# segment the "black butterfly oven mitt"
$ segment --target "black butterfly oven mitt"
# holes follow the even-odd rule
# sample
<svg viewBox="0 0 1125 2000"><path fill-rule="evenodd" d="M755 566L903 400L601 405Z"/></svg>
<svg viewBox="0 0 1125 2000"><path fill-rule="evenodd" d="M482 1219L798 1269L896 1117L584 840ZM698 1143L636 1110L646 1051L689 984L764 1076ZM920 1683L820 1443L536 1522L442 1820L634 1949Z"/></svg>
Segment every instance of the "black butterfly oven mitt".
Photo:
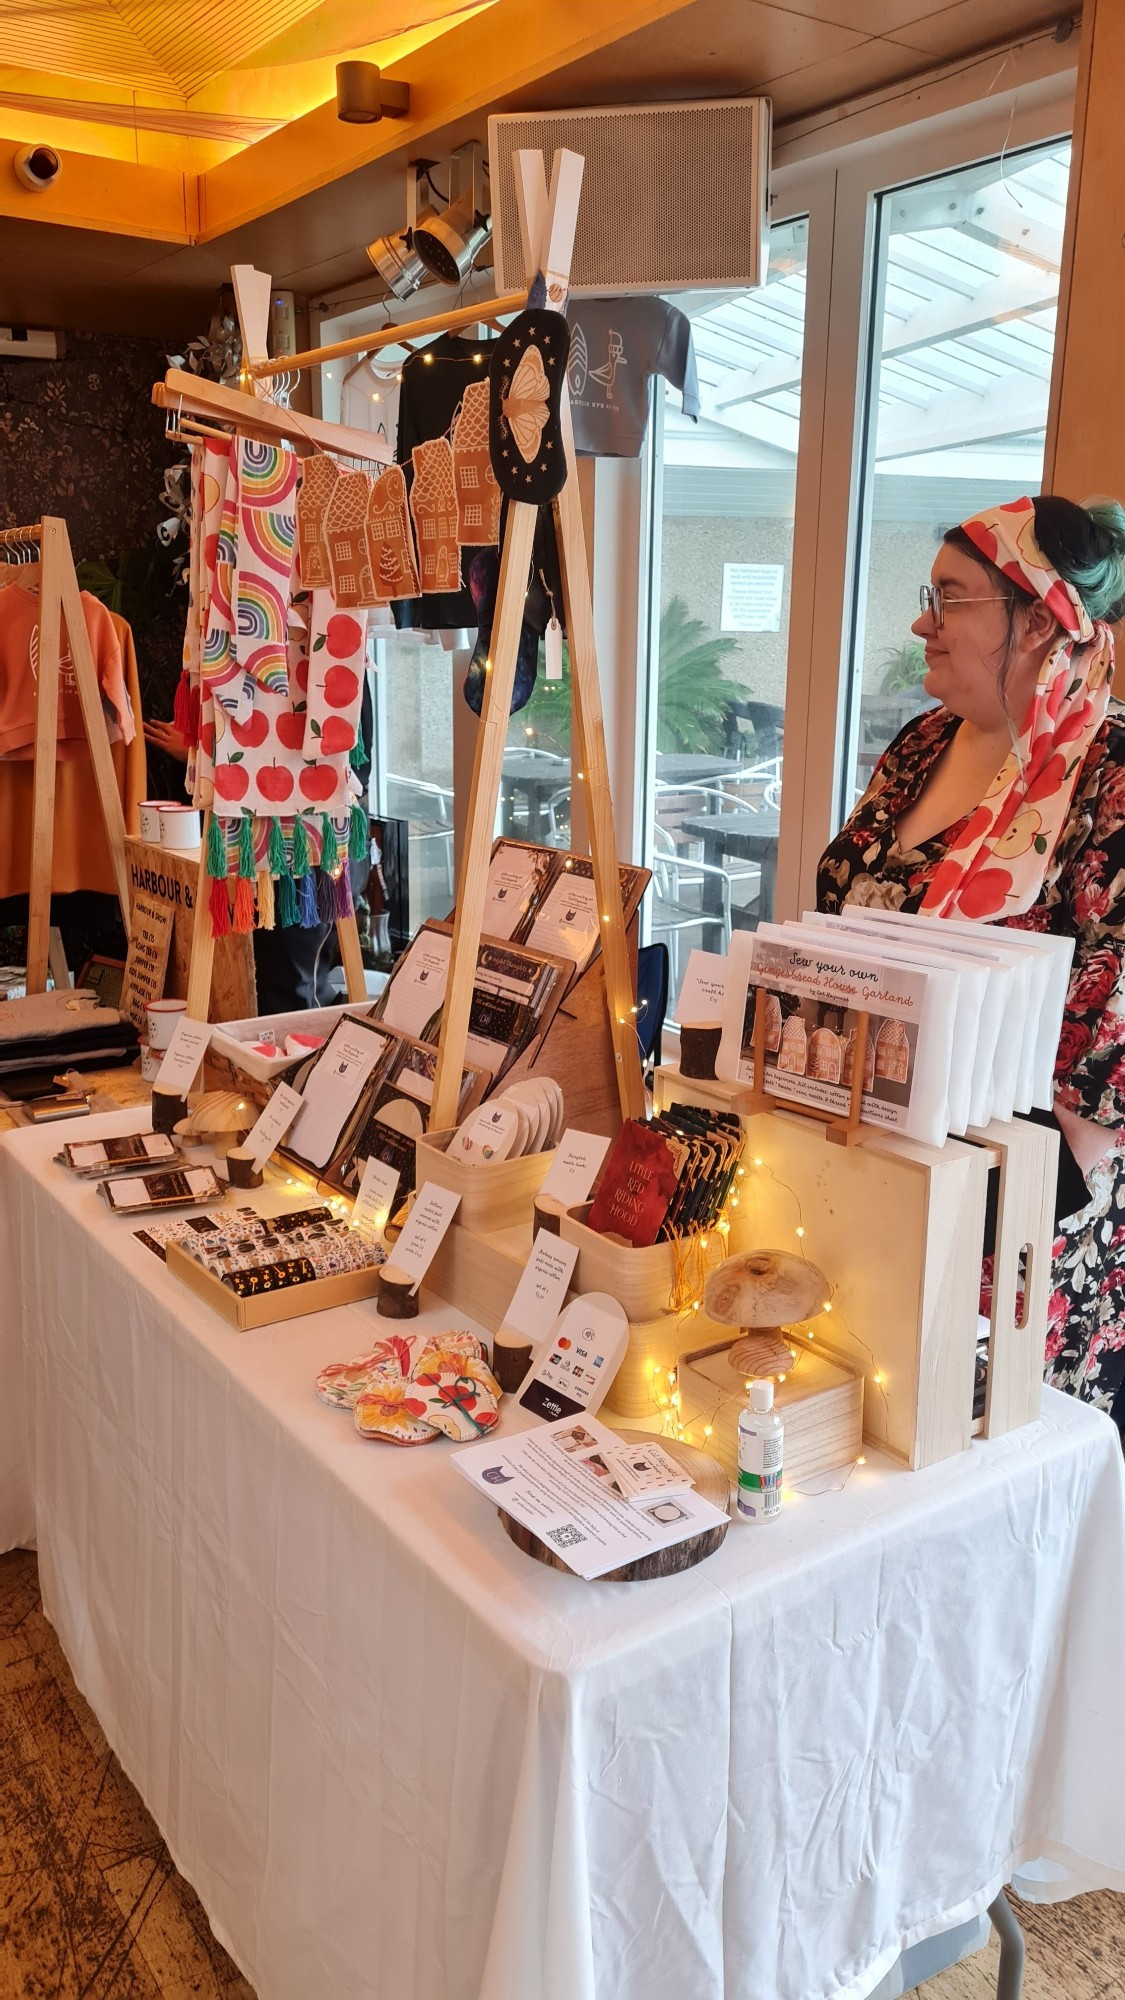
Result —
<svg viewBox="0 0 1125 2000"><path fill-rule="evenodd" d="M538 504L552 500L562 488L566 475L559 414L570 344L570 325L558 312L528 308L513 321L495 343L490 369L489 447L492 467L502 493L513 499Z"/></svg>

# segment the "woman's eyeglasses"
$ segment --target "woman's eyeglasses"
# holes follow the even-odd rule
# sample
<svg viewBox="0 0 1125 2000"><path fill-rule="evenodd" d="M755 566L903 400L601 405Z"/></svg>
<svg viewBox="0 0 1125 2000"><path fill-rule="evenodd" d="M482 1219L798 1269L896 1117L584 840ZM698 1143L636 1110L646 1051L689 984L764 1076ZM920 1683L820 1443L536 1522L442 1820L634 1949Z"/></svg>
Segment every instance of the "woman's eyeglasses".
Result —
<svg viewBox="0 0 1125 2000"><path fill-rule="evenodd" d="M919 589L920 615L932 614L935 628L943 627L946 609L984 602L1007 602L1007 598L998 592L979 597L946 597L941 584L922 584Z"/></svg>

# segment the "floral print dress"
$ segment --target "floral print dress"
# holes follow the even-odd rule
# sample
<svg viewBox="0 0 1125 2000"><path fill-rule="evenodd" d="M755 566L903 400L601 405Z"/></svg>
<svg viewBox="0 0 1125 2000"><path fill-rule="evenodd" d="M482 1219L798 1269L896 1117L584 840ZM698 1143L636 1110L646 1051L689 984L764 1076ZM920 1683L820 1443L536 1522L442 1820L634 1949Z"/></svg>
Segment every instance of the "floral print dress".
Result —
<svg viewBox="0 0 1125 2000"><path fill-rule="evenodd" d="M1125 1431L1125 704L1114 699L1087 751L1059 842L1038 900L1026 913L1007 921L1013 927L1075 935L1076 948L1056 1067L1056 1098L1066 1109L1120 1133L1118 1145L1086 1180L1087 1201L1057 1219L1046 1347L1047 1381L1104 1408ZM958 718L939 706L909 722L882 756L866 792L819 862L817 908L834 913L848 906L917 910L936 869L965 825L964 819L916 848L900 848L895 830L899 817L920 794L928 775L957 730ZM1076 1185L1074 1164L1064 1143L1060 1205L1071 1206L1061 1192Z"/></svg>

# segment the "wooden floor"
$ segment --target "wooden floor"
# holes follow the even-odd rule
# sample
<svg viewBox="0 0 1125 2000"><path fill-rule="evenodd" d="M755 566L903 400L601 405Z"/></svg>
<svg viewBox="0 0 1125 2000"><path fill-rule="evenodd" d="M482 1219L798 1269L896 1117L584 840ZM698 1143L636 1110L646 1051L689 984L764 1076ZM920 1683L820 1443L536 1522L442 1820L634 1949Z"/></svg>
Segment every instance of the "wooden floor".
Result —
<svg viewBox="0 0 1125 2000"><path fill-rule="evenodd" d="M35 1556L19 1553L0 1557L0 2000L255 2000L251 1989L213 1937L196 1895L178 1874L150 1816L108 1749L94 1716L76 1689L52 1629L41 1612ZM1014 1903L1029 1944L1024 2000L1125 2000L1125 1897L1106 1893L1047 1908ZM995 1954L992 1950L920 1988L925 2000L989 2000L995 1993Z"/></svg>

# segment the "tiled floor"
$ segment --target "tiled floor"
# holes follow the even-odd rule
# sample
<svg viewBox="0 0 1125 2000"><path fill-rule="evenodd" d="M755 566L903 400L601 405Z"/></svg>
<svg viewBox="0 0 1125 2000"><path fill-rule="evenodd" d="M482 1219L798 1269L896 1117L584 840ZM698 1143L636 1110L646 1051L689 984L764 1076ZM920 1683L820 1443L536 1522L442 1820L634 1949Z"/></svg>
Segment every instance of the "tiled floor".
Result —
<svg viewBox="0 0 1125 2000"><path fill-rule="evenodd" d="M195 1893L177 1873L155 1825L110 1752L93 1714L76 1689L52 1629L40 1609L35 1557L18 1553L0 1558L0 1995L3 2000L214 2000L255 2000L250 1988L213 1937Z"/></svg>
<svg viewBox="0 0 1125 2000"><path fill-rule="evenodd" d="M144 1805L109 1751L99 1726L76 1688L40 1604L35 1556L19 1553L0 1557L0 2000L255 2000L251 1989L213 1937L197 1897L177 1872ZM1125 1995L1125 1897L1101 1894L1053 1907L1015 1906L1029 1942L1024 2000L1116 2000ZM921 1989L923 2000L992 2000L996 1978L994 1950L948 1972Z"/></svg>

